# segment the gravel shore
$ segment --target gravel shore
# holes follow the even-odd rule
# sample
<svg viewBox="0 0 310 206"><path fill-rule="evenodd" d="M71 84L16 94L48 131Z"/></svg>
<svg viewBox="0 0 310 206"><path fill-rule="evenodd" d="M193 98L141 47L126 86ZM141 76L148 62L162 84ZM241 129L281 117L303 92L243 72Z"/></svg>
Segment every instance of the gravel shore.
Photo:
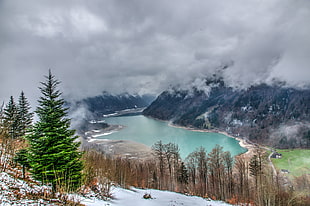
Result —
<svg viewBox="0 0 310 206"><path fill-rule="evenodd" d="M111 125L107 128L98 130L94 130L86 132L83 140L83 149L94 149L107 155L115 157L119 157L132 159L147 160L153 158L153 150L148 146L137 142L126 140L114 140L98 138L97 137L101 137L116 132L126 127L122 125Z"/></svg>

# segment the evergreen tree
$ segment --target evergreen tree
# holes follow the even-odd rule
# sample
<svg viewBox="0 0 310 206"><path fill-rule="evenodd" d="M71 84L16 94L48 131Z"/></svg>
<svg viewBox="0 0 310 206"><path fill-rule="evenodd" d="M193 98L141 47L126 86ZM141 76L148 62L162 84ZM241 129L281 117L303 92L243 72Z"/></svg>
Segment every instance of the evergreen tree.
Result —
<svg viewBox="0 0 310 206"><path fill-rule="evenodd" d="M309 130L305 132L304 133L302 138L304 139L306 148L309 148L310 146L310 130Z"/></svg>
<svg viewBox="0 0 310 206"><path fill-rule="evenodd" d="M19 119L18 110L14 100L13 96L11 96L9 101L5 108L4 109L4 124L8 129L9 136L14 139L15 137L16 139L19 135L18 129L19 127Z"/></svg>
<svg viewBox="0 0 310 206"><path fill-rule="evenodd" d="M14 158L14 161L18 163L22 166L22 170L23 178L25 178L25 169L30 167L28 157L28 150L26 149L22 149L20 150L16 153L16 154Z"/></svg>
<svg viewBox="0 0 310 206"><path fill-rule="evenodd" d="M185 162L181 162L181 164L179 168L178 169L178 173L177 177L178 183L179 181L182 185L183 184L187 185L188 183L189 176L188 175L188 171L184 163Z"/></svg>
<svg viewBox="0 0 310 206"><path fill-rule="evenodd" d="M251 159L249 165L250 175L255 177L259 175L262 171L262 167L260 159L257 155L254 155Z"/></svg>
<svg viewBox="0 0 310 206"><path fill-rule="evenodd" d="M251 159L249 163L249 165L250 175L254 177L255 179L255 186L257 189L258 185L259 178L262 173L262 164L260 156L258 156L255 154Z"/></svg>
<svg viewBox="0 0 310 206"><path fill-rule="evenodd" d="M67 114L67 108L64 108L64 101L61 97L61 92L56 88L60 83L49 70L49 74L46 78L46 82L41 82L42 87L39 88L42 94L38 101L39 105L36 110L39 120L33 127L31 134L27 135L30 144L29 151L29 162L31 170L30 171L36 179L41 181L44 183L52 183L54 193L58 187L71 191L77 189L81 183L83 165L81 159L81 154L78 150L80 143L74 141L79 137L74 135L75 131L69 129L70 125L70 119L66 118Z"/></svg>
<svg viewBox="0 0 310 206"><path fill-rule="evenodd" d="M30 112L31 106L30 108L30 104L25 96L23 90L19 98L18 109L19 122L20 120L19 126L19 130L20 136L26 135L25 134L26 130L29 128L32 123L33 113Z"/></svg>
<svg viewBox="0 0 310 206"><path fill-rule="evenodd" d="M4 129L4 102L3 102L0 108L0 135L1 135Z"/></svg>

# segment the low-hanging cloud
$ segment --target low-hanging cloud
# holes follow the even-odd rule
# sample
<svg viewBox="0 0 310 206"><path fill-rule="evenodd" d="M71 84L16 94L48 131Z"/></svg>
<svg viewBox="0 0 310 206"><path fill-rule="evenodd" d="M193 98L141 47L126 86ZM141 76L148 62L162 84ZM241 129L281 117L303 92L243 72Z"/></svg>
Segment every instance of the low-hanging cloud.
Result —
<svg viewBox="0 0 310 206"><path fill-rule="evenodd" d="M306 0L236 0L232 1L216 0L196 0L190 1L182 0L160 1L127 0L59 1L55 0L35 1L0 0L0 63L1 77L0 100L16 95L22 90L33 100L39 96L38 85L50 68L61 81L65 96L77 99L98 94L104 90L115 93L127 92L134 93L150 93L157 94L171 85L190 85L196 82L201 86L200 80L211 75L224 65L231 65L221 73L228 85L244 88L250 85L264 82L283 81L288 85L301 87L310 86L310 27L308 26L310 17L310 1Z"/></svg>

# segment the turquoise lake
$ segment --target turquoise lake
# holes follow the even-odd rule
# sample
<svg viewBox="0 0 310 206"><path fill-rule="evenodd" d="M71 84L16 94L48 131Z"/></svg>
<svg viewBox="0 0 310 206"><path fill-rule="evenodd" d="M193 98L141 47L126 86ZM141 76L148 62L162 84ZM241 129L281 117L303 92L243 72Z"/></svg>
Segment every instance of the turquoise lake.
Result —
<svg viewBox="0 0 310 206"><path fill-rule="evenodd" d="M172 142L179 145L180 150L180 154L183 159L197 148L202 147L206 148L207 152L209 152L214 148L216 144L222 146L224 151L230 151L233 156L246 152L246 149L241 147L238 141L230 137L223 135L223 134L192 131L180 128L169 126L167 122L155 120L141 115L135 116L127 116L111 117L103 119L109 124L122 125L126 127L121 130L108 135L102 136L96 138L119 140L129 140L141 143L146 145L151 146L155 143L160 140L164 143Z"/></svg>

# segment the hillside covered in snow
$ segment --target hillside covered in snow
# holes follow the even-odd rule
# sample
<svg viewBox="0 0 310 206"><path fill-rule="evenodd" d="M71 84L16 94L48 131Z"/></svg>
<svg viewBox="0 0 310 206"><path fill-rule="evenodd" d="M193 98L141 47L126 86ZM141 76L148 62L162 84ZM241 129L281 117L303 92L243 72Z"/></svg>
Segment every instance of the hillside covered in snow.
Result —
<svg viewBox="0 0 310 206"><path fill-rule="evenodd" d="M48 198L48 193L52 190L47 186L39 186L37 182L30 182L15 178L6 172L2 172L0 175L0 206L17 205L28 205L32 206L41 205L75 205L98 206L142 206L146 205L151 206L180 206L198 206L202 205L215 206L230 205L219 201L215 201L195 196L188 196L173 192L148 189L143 189L131 188L130 190L117 187L112 188L112 198L108 200L101 200L95 197L95 194L87 194L83 196L79 194L71 194L66 196L62 195L59 199L55 198L51 199ZM147 199L143 198L144 194L149 194L151 198Z"/></svg>

